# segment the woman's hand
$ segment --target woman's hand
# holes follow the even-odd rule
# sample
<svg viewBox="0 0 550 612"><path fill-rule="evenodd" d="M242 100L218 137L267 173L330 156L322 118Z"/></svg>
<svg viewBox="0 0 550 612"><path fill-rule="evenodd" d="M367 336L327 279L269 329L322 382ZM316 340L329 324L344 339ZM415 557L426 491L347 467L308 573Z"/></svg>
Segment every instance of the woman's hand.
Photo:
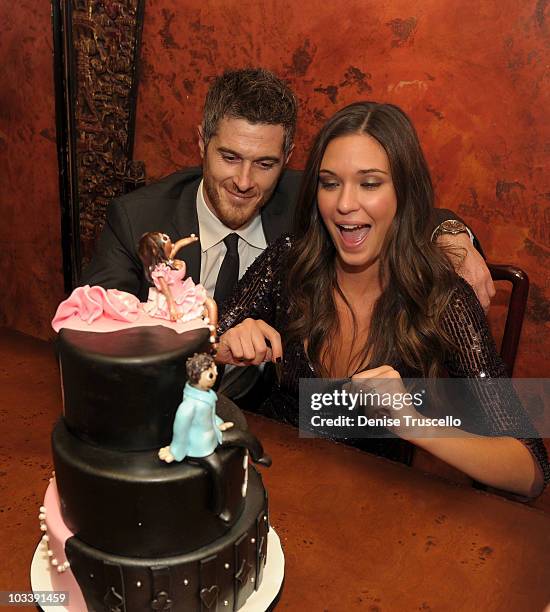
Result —
<svg viewBox="0 0 550 612"><path fill-rule="evenodd" d="M353 376L351 380L350 392L360 393L364 397L370 393L373 399L365 408L366 417L381 417L385 416L391 419L399 419L400 426L387 427L395 434L405 438L412 437L416 427L406 425L405 415L416 418L421 416L414 406L411 395L404 386L400 375L394 368L388 365L384 365L379 367L361 372Z"/></svg>
<svg viewBox="0 0 550 612"><path fill-rule="evenodd" d="M236 366L257 365L269 361L276 362L282 358L282 346L280 334L273 328L262 320L256 320L249 318L230 329L220 337L216 358L217 362Z"/></svg>
<svg viewBox="0 0 550 612"><path fill-rule="evenodd" d="M519 440L508 437L487 437L468 433L454 427L407 425L404 417L409 416L417 418L422 417L413 404L404 406L398 411L394 400L393 406L374 406L368 416L386 416L400 419L401 425L388 427L392 432L429 452L446 463L462 471L472 478L487 485L528 497L538 496L543 488L543 474L539 465L531 453ZM391 366L384 366L362 372L352 377L351 391L376 394L391 393L395 399L397 393L406 392L400 376Z"/></svg>

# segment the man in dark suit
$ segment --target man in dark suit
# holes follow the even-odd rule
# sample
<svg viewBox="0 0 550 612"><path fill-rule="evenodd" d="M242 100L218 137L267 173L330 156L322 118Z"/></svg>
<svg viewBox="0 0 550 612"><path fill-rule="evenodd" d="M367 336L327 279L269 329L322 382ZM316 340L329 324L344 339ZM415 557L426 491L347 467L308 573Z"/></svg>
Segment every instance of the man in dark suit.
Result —
<svg viewBox="0 0 550 612"><path fill-rule="evenodd" d="M200 241L181 250L176 257L186 262L188 273L196 283L201 282L210 294L220 296L216 281L228 248L224 240L230 234L237 235L236 242L228 247L237 251L239 277L269 243L290 230L300 177L299 172L283 169L292 153L297 110L295 97L285 84L272 74L263 70L242 70L226 73L215 81L207 96L203 123L199 128L199 144L204 168L192 168L177 172L156 183L114 200L108 208L106 222L93 258L81 277L81 283L125 290L138 296L143 302L147 298L148 286L137 251L137 244L142 234L148 231L160 231L169 235L173 242L192 233L200 236Z"/></svg>

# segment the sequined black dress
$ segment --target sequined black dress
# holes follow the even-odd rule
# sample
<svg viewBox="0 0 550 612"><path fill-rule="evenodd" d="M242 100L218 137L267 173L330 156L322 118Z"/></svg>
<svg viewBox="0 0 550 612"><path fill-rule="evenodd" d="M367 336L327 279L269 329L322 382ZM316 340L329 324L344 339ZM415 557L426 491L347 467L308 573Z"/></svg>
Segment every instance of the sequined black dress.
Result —
<svg viewBox="0 0 550 612"><path fill-rule="evenodd" d="M284 354L280 384L274 389L269 398L259 410L262 414L294 425L298 425L298 391L299 379L315 377L315 373L306 356L302 343L285 343L284 333L288 309L288 298L284 283L288 266L288 256L292 242L291 236L284 236L268 247L250 267L225 305L221 315L218 331L220 335L247 318L262 319L282 334ZM506 368L496 349L483 311L471 287L457 276L456 288L444 314L443 327L458 350L449 353L445 365L449 377L460 378L507 378ZM492 434L515 437L521 440L532 453L543 471L545 486L550 479L550 466L544 445L525 415L525 419L518 416L525 413L517 407L517 400L510 384L510 391L504 398L496 393L488 394L480 387L477 400L487 422L491 424ZM379 440L354 440L347 441L356 446L393 458L403 458L403 441L387 439ZM418 372L410 372L398 362L391 365L405 378L418 377ZM516 432L532 432L533 437L527 437ZM514 410L507 409L515 402Z"/></svg>

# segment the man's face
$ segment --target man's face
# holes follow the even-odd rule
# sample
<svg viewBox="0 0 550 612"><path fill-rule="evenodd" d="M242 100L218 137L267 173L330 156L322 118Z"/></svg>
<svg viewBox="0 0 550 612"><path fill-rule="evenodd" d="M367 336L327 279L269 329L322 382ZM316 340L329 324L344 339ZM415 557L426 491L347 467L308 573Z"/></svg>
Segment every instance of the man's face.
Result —
<svg viewBox="0 0 550 612"><path fill-rule="evenodd" d="M236 230L249 222L269 200L275 188L284 166L290 157L290 153L285 157L283 152L284 130L282 125L252 124L243 119L231 118L226 117L220 121L217 132L206 146L202 137L202 131L199 126L199 146L203 163L203 173L206 203L212 212L229 228Z"/></svg>

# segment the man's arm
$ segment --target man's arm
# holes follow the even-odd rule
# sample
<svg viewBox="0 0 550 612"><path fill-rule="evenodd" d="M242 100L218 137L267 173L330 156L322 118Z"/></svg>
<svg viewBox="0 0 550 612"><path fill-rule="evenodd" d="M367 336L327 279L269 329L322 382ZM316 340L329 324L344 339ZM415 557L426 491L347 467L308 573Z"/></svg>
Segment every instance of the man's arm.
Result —
<svg viewBox="0 0 550 612"><path fill-rule="evenodd" d="M456 220L466 225L460 218L451 211L446 209L434 209L433 219L432 217L433 234L436 244L445 248L446 253L458 274L464 278L473 288L483 308L487 311L496 292L490 273L485 262L481 245L472 232L473 242L468 233L451 234L438 232L438 229L445 220Z"/></svg>
<svg viewBox="0 0 550 612"><path fill-rule="evenodd" d="M137 254L135 241L126 210L118 201L114 200L107 209L107 215L104 227L97 242L95 252L91 261L82 273L79 285L99 285L106 289L118 289L139 296L143 272L141 262Z"/></svg>
<svg viewBox="0 0 550 612"><path fill-rule="evenodd" d="M435 208L433 209L432 224L432 235L439 228L441 224L448 220L455 220L464 224L471 232L471 237L474 239L469 241L481 255L484 259L485 256L483 250L479 241L472 229L468 227L464 220L452 211L447 209Z"/></svg>

